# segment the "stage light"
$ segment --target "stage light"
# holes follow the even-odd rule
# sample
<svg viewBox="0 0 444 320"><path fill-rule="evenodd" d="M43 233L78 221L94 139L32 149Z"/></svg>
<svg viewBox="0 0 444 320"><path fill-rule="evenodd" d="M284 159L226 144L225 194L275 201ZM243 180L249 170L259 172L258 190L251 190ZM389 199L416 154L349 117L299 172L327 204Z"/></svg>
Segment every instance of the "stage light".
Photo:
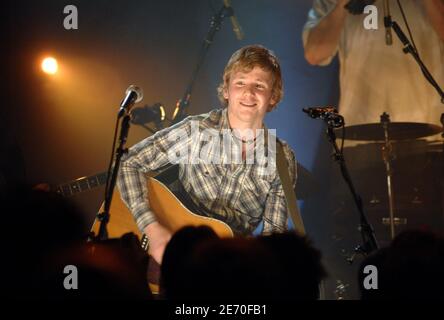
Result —
<svg viewBox="0 0 444 320"><path fill-rule="evenodd" d="M42 69L45 73L51 74L55 74L57 72L58 68L57 60L55 58L51 57L48 57L43 60L41 65Z"/></svg>

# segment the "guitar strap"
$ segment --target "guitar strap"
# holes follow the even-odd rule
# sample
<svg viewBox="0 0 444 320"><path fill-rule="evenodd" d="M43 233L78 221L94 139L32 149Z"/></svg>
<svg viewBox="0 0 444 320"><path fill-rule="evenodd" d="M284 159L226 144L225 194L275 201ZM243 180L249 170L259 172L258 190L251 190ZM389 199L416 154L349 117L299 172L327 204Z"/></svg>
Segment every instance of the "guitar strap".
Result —
<svg viewBox="0 0 444 320"><path fill-rule="evenodd" d="M277 139L276 148L276 161L278 173L282 184L287 205L287 209L290 214L295 229L300 235L305 236L306 234L302 218L300 214L294 189L290 177L288 169L288 163L284 153L283 147L281 143Z"/></svg>

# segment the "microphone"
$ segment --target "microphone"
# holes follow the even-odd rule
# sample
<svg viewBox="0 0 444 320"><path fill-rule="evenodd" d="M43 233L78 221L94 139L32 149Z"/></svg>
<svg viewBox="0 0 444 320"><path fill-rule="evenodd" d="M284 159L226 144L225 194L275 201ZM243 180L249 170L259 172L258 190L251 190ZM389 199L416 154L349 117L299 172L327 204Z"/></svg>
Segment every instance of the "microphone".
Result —
<svg viewBox="0 0 444 320"><path fill-rule="evenodd" d="M390 11L390 6L388 0L384 0L383 8L384 10L384 25L386 29L385 39L386 41L386 45L392 45L393 41L392 40L392 35L391 31L392 23Z"/></svg>
<svg viewBox="0 0 444 320"><path fill-rule="evenodd" d="M232 25L233 30L238 40L242 40L244 37L244 35L241 27L235 15L234 16L234 11L231 5L231 1L229 0L224 0L224 4L225 8L229 9L229 12L231 12L230 17Z"/></svg>
<svg viewBox="0 0 444 320"><path fill-rule="evenodd" d="M126 113L128 113L134 104L140 102L143 98L143 92L141 88L137 86L133 85L130 85L126 91L125 93L126 95L122 101L120 105L120 107L118 115L119 118L123 116Z"/></svg>
<svg viewBox="0 0 444 320"><path fill-rule="evenodd" d="M335 107L328 106L326 107L322 107L302 108L303 112L307 113L311 118L325 120L328 124L334 127L339 127L343 126L344 122L344 118L340 115Z"/></svg>

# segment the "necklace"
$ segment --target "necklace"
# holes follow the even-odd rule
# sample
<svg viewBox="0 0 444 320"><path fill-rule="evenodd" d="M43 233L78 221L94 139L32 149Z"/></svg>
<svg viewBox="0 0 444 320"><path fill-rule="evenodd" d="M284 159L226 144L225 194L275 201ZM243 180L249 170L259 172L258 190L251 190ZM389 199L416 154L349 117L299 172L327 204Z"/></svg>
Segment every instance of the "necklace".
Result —
<svg viewBox="0 0 444 320"><path fill-rule="evenodd" d="M230 133L232 137L238 141L239 141L246 144L251 144L255 142L257 137L255 137L252 139L245 140L245 139L240 138L232 131L236 130L232 128L230 123L228 115L227 116L227 121L230 129ZM262 127L263 129L263 126Z"/></svg>
<svg viewBox="0 0 444 320"><path fill-rule="evenodd" d="M255 142L256 141L256 137L253 139L245 140L236 136L231 129L231 133L232 137L239 141L243 143L250 144Z"/></svg>

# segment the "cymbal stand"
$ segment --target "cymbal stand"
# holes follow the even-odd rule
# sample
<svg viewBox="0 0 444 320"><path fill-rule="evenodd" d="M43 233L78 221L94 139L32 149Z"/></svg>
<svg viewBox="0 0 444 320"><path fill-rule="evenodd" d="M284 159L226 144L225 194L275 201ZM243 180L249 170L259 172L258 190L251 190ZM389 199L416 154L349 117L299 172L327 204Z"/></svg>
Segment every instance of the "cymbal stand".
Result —
<svg viewBox="0 0 444 320"><path fill-rule="evenodd" d="M389 114L384 112L380 117L382 126L384 131L384 137L385 143L382 149L382 155L386 170L387 180L388 197L389 203L389 213L390 235L392 240L395 236L395 225L394 210L395 212L393 185L392 181L393 175L392 163L393 157L393 150L392 145L389 138L389 128L390 118Z"/></svg>

